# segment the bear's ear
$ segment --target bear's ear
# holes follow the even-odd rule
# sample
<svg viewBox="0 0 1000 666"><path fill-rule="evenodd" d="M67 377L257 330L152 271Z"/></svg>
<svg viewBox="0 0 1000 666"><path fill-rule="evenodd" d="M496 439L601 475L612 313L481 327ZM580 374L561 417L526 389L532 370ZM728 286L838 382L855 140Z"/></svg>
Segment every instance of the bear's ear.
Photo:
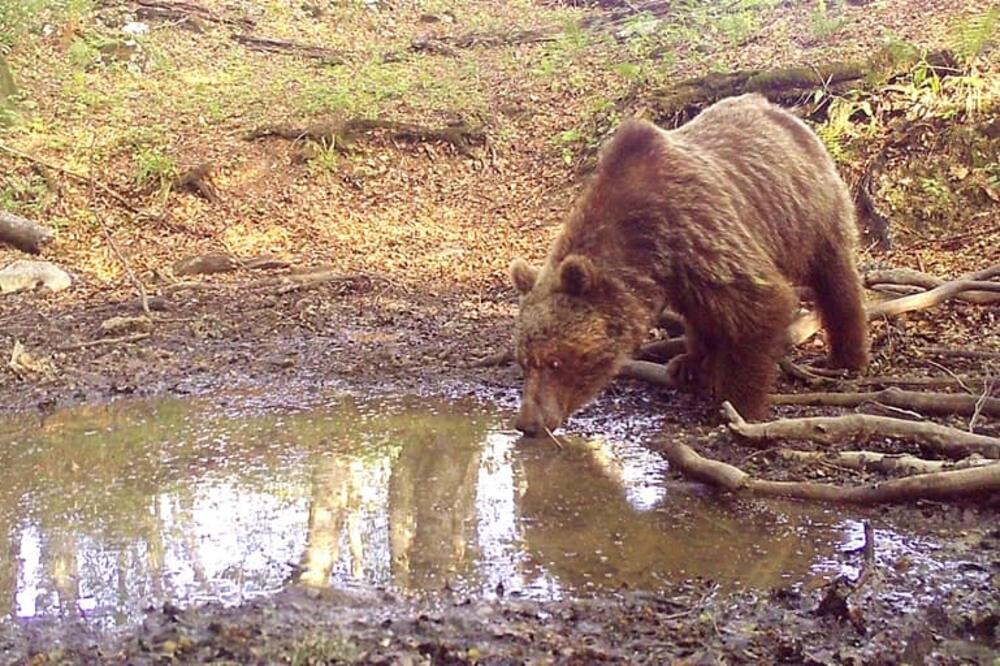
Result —
<svg viewBox="0 0 1000 666"><path fill-rule="evenodd" d="M572 254L564 258L559 267L559 282L561 290L573 296L583 296L594 287L596 275L595 269L590 259L584 255Z"/></svg>
<svg viewBox="0 0 1000 666"><path fill-rule="evenodd" d="M509 271L514 286L520 294L524 295L531 291L536 281L538 269L529 265L524 259L518 258L511 263Z"/></svg>

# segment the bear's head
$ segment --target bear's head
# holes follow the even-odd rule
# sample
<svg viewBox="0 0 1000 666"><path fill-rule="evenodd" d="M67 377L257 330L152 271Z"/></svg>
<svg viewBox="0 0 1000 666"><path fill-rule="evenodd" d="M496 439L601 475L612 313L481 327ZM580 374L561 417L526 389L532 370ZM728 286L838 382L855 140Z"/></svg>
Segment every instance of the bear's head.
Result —
<svg viewBox="0 0 1000 666"><path fill-rule="evenodd" d="M520 413L515 426L528 436L537 436L557 428L574 412L595 397L614 377L635 348L635 332L621 312L620 306L624 296L622 284L609 278L586 256L571 253L556 264L538 270L519 259L511 264L511 279L522 296L515 340L515 358L523 369L525 382Z"/></svg>

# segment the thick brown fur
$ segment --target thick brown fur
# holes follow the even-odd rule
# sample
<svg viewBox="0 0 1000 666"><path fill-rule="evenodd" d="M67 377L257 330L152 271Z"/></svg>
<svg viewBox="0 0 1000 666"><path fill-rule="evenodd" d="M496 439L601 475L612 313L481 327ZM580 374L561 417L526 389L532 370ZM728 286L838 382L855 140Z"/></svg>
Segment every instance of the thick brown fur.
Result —
<svg viewBox="0 0 1000 666"><path fill-rule="evenodd" d="M686 318L689 350L670 365L672 375L708 386L718 400L729 400L748 418L763 418L776 375L776 362L785 351L787 330L798 302L793 285L805 285L815 290L831 348L830 360L835 366L859 370L867 364L867 334L860 281L852 254L857 243L853 206L847 189L821 142L803 122L757 95L744 95L719 102L676 131L665 131L639 119L624 122L602 152L597 171L571 213L542 268L538 272L519 261L512 266L512 277L523 295L517 337L517 357L527 375L519 426L528 433L555 427L605 386L645 337L661 308L668 306Z"/></svg>

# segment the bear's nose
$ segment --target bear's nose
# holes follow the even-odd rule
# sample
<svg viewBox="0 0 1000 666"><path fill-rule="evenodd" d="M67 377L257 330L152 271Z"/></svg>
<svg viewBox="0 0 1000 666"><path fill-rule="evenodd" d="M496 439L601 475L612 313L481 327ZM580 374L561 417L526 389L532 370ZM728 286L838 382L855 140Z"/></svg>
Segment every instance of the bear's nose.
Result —
<svg viewBox="0 0 1000 666"><path fill-rule="evenodd" d="M531 437L537 436L542 429L536 420L527 415L522 411L515 421L515 428L521 432L526 436Z"/></svg>

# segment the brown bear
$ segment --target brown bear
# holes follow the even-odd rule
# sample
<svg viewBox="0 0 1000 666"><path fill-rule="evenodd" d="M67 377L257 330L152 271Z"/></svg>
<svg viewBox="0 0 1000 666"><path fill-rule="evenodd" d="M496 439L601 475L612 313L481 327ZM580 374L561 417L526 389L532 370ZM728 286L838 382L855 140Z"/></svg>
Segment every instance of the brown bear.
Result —
<svg viewBox="0 0 1000 666"><path fill-rule="evenodd" d="M717 400L729 400L746 418L763 419L798 301L793 285L812 287L828 336L831 365L857 370L867 365L867 331L860 280L853 257L857 233L851 197L822 143L802 121L755 93L721 100L681 127L668 132L642 120L625 121L602 150L597 168L539 270L518 259L511 264L512 281L522 295L515 344L516 359L524 370L525 386L517 428L529 435L556 428L608 384L647 336L658 314L667 306L684 316L688 351L672 361L667 370L681 383L699 383L711 389Z"/></svg>

